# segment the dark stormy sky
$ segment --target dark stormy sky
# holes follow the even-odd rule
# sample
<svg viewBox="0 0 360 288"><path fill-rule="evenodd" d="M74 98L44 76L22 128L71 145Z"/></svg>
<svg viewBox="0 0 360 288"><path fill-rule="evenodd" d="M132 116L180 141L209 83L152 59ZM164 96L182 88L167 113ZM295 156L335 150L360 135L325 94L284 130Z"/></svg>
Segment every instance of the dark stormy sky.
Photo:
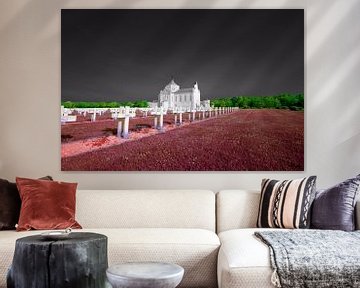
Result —
<svg viewBox="0 0 360 288"><path fill-rule="evenodd" d="M284 9L264 10L143 10L66 10L62 11L61 24L61 73L62 101L118 101L142 99L155 100L159 92L173 78L182 88L191 87L194 81L198 82L202 100L212 98L245 95L270 95L285 92L304 92L304 10L288 10Z"/></svg>

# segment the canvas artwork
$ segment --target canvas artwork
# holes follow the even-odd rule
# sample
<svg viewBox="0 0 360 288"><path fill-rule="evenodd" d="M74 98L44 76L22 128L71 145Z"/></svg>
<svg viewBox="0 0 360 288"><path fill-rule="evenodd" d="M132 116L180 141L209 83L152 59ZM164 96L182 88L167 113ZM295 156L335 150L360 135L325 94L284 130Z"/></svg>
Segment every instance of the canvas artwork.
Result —
<svg viewBox="0 0 360 288"><path fill-rule="evenodd" d="M304 171L304 9L298 9L143 9L63 9L61 13L61 106L59 110L61 122L61 170L66 171Z"/></svg>

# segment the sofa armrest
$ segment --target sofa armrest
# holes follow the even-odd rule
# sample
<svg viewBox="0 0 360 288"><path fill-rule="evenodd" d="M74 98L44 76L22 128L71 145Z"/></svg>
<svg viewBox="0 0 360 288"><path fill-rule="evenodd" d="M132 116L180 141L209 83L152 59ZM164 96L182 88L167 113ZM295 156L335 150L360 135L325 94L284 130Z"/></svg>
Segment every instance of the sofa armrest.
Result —
<svg viewBox="0 0 360 288"><path fill-rule="evenodd" d="M355 208L355 228L356 230L360 230L360 199L358 200L357 200Z"/></svg>

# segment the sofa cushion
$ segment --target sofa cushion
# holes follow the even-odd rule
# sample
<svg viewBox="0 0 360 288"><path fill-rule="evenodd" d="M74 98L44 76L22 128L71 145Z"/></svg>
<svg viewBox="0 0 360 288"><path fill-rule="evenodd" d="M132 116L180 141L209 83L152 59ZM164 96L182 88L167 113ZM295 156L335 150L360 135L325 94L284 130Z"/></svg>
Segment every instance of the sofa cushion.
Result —
<svg viewBox="0 0 360 288"><path fill-rule="evenodd" d="M215 196L214 192L207 190L77 190L76 218L84 228L192 228L207 229L215 232Z"/></svg>
<svg viewBox="0 0 360 288"><path fill-rule="evenodd" d="M274 287L271 283L272 270L270 264L270 257L269 248L260 240L254 236L254 231L269 230L271 229L257 228L252 228L250 229L239 229L224 231L219 234L221 245L218 258L218 282L219 288L256 287Z"/></svg>
<svg viewBox="0 0 360 288"><path fill-rule="evenodd" d="M216 287L216 268L218 251L220 244L219 239L215 233L211 231L202 229L151 228L125 229L103 229L83 229L77 231L92 232L103 234L108 237L108 255L109 265L113 265L117 263L141 261L159 261L175 263L183 267L185 270L184 278L179 287ZM6 287L5 283L7 270L11 263L15 246L15 242L17 238L38 234L45 231L36 231L35 230L22 232L6 231L0 231L0 262L0 287Z"/></svg>
<svg viewBox="0 0 360 288"><path fill-rule="evenodd" d="M311 176L305 178L281 181L269 179L263 179L261 186L261 196L260 200L257 227L272 228L310 228L310 207L315 195L315 191L316 176Z"/></svg>
<svg viewBox="0 0 360 288"><path fill-rule="evenodd" d="M77 184L44 180L37 180L17 177L16 182L22 203L20 213L17 229L18 231L34 229L55 229L78 228L82 228L75 219L75 196Z"/></svg>
<svg viewBox="0 0 360 288"><path fill-rule="evenodd" d="M15 226L18 222L20 212L21 202L20 196L16 184L8 181L4 179L0 179L0 230L15 230ZM52 180L52 176L46 176L39 179Z"/></svg>
<svg viewBox="0 0 360 288"><path fill-rule="evenodd" d="M216 194L217 220L217 233L219 233L228 230L243 228L255 228L256 224L258 211L260 195L259 191L242 190L222 190Z"/></svg>
<svg viewBox="0 0 360 288"><path fill-rule="evenodd" d="M15 229L15 226L18 221L20 210L21 202L19 194L15 183L12 183L4 179L0 179L0 230L10 230Z"/></svg>
<svg viewBox="0 0 360 288"><path fill-rule="evenodd" d="M312 228L317 229L342 230L347 231L353 231L355 228L355 207L357 195L359 193L360 179L360 174L357 177L346 180L327 189L317 191L312 207L312 213L311 224Z"/></svg>

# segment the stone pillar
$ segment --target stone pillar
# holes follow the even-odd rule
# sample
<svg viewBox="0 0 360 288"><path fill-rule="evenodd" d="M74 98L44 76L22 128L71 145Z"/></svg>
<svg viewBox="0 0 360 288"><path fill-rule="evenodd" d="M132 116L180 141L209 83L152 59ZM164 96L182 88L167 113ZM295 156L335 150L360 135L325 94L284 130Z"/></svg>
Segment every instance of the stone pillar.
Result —
<svg viewBox="0 0 360 288"><path fill-rule="evenodd" d="M174 124L177 125L177 114L175 114L174 117Z"/></svg>
<svg viewBox="0 0 360 288"><path fill-rule="evenodd" d="M194 111L192 112L193 116L192 114L193 117L192 118L194 122L196 120L195 116L196 118L196 111Z"/></svg>
<svg viewBox="0 0 360 288"><path fill-rule="evenodd" d="M160 114L159 124L159 128L162 132L163 128L163 112L161 109Z"/></svg>
<svg viewBox="0 0 360 288"><path fill-rule="evenodd" d="M205 111L203 109L202 118L203 119L205 119Z"/></svg>
<svg viewBox="0 0 360 288"><path fill-rule="evenodd" d="M188 115L189 121L190 123L191 121L191 113L190 111Z"/></svg>
<svg viewBox="0 0 360 288"><path fill-rule="evenodd" d="M154 129L157 129L157 126L158 118L155 114L154 121Z"/></svg>
<svg viewBox="0 0 360 288"><path fill-rule="evenodd" d="M117 137L120 138L121 138L122 128L122 121L118 121L117 130Z"/></svg>
<svg viewBox="0 0 360 288"><path fill-rule="evenodd" d="M94 122L96 121L96 110L94 109L93 115L91 117L91 121Z"/></svg>
<svg viewBox="0 0 360 288"><path fill-rule="evenodd" d="M181 126L182 122L182 112L180 112L179 117L179 123Z"/></svg>
<svg viewBox="0 0 360 288"><path fill-rule="evenodd" d="M123 128L123 138L128 138L129 134L129 116L127 115L125 115L124 123Z"/></svg>

